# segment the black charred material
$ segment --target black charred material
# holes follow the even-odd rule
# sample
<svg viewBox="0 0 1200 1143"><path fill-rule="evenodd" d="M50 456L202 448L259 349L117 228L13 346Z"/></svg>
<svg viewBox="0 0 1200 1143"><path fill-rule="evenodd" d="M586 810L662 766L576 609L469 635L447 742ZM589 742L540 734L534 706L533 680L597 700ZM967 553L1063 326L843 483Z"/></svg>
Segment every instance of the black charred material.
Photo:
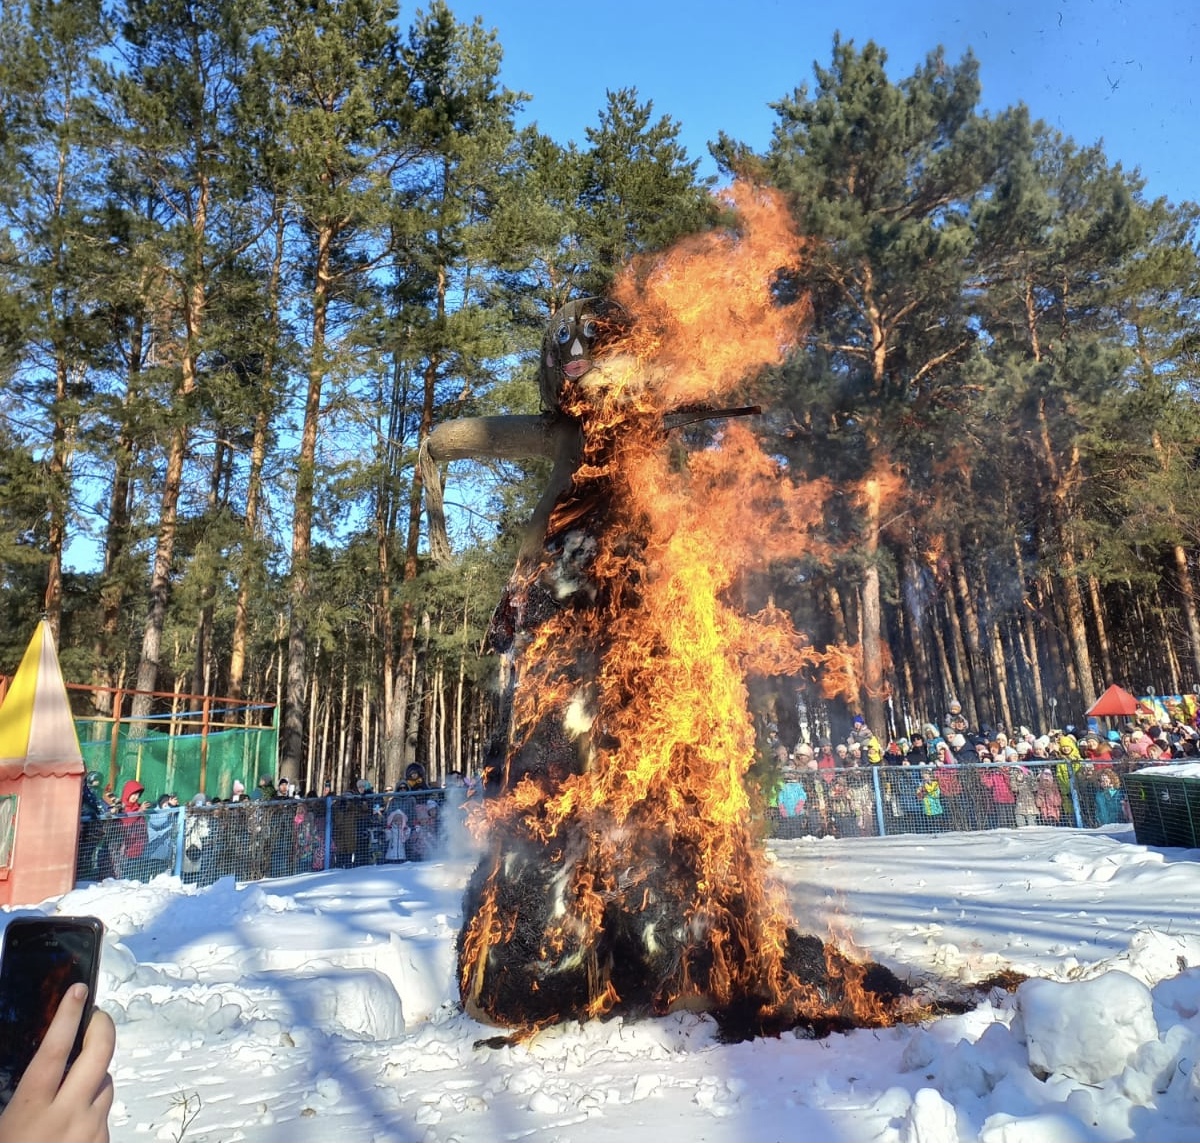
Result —
<svg viewBox="0 0 1200 1143"><path fill-rule="evenodd" d="M771 1008L770 997L748 996L713 1012L722 1042L734 1043L761 1036L777 1036L785 1032L805 1033L813 1038L823 1038L833 1033L871 1025L870 1017L853 1014L846 1002L845 982L849 974L857 975L861 990L877 1002L881 1012L893 1015L905 999L913 995L913 990L887 967L874 962L854 963L817 937L788 929L784 966L795 980L813 990L826 1010L821 1016Z"/></svg>
<svg viewBox="0 0 1200 1143"><path fill-rule="evenodd" d="M588 1018L588 1003L609 984L620 998L611 1013L633 1017L665 1015L686 995L685 1006L707 1010L717 1022L720 1038L727 1043L794 1030L816 1038L855 1027L894 1023L912 990L883 965L854 963L816 937L789 930L783 968L796 986L793 998L811 995L815 1002L780 1006L777 997L748 991L721 1005L711 999L711 951L686 913L697 878L695 863L682 856L688 847L663 845L659 852L642 852L624 868L602 869L585 837L569 828L547 842L506 840L504 849L479 864L465 892L464 915L475 916L483 905L489 879L494 887L496 913L506 937L488 950L478 988L464 988L464 1007L473 1017L519 1029L531 1029L557 1022ZM581 876L595 885L603 912L598 932L557 930L557 921L568 914L571 886ZM876 1002L877 1018L847 997L847 980ZM459 972L466 970L464 926L458 944ZM634 830L641 846L654 834ZM547 934L560 935L551 948ZM737 899L726 903L736 911Z"/></svg>
<svg viewBox="0 0 1200 1143"><path fill-rule="evenodd" d="M509 937L489 950L478 995L464 995L464 1004L475 1017L517 1027L586 1018L589 1002L609 981L621 999L620 1012L639 1014L664 1014L681 990L685 967L693 980L708 977L702 951L686 937L690 930L686 910L696 883L695 865L664 845L662 851L616 871L600 868L595 854L579 831L569 828L548 842L506 840L502 854L478 864L464 897L464 916L474 917L482 907L489 878L495 889L495 908ZM598 933L564 931L558 947L548 947L547 933L555 933L573 882L594 878L602 914ZM465 970L465 926L458 941L459 972ZM644 870L654 868L653 886Z"/></svg>

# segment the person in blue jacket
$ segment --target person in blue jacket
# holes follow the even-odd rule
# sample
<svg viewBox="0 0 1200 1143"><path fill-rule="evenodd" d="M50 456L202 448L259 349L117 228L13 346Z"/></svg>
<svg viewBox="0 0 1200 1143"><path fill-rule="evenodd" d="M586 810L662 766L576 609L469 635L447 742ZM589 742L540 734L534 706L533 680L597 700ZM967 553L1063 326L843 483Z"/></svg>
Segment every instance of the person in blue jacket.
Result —
<svg viewBox="0 0 1200 1143"><path fill-rule="evenodd" d="M1099 783L1095 795L1096 825L1105 825L1123 822L1128 820L1125 808L1126 796L1114 771L1106 769L1100 772Z"/></svg>
<svg viewBox="0 0 1200 1143"><path fill-rule="evenodd" d="M783 770L783 782L776 797L780 816L779 837L791 838L803 836L809 832L807 825L807 792L800 778L799 771L791 764Z"/></svg>

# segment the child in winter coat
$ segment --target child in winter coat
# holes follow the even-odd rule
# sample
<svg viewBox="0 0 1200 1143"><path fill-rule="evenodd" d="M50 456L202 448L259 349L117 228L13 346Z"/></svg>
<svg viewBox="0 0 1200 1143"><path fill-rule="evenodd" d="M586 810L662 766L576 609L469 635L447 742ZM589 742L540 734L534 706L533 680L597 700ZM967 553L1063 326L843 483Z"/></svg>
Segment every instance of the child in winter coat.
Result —
<svg viewBox="0 0 1200 1143"><path fill-rule="evenodd" d="M1017 766L1009 769L1009 784L1014 796L1015 825L1019 828L1037 825L1039 812L1037 801L1037 779L1031 771L1025 767Z"/></svg>
<svg viewBox="0 0 1200 1143"><path fill-rule="evenodd" d="M1036 802L1042 825L1058 825L1062 815L1062 796L1053 770L1048 766L1039 771L1037 786Z"/></svg>
<svg viewBox="0 0 1200 1143"><path fill-rule="evenodd" d="M120 831L118 852L116 856L116 871L119 877L128 877L134 875L145 850L148 832L141 799L145 787L139 782L130 778L123 786L118 814Z"/></svg>
<svg viewBox="0 0 1200 1143"><path fill-rule="evenodd" d="M1008 769L985 764L979 775L982 785L987 788L991 805L989 809L988 822L989 828L1015 828L1015 795L1010 785ZM986 753L980 755L981 762L987 763L992 761L992 756Z"/></svg>
<svg viewBox="0 0 1200 1143"><path fill-rule="evenodd" d="M178 808L171 805L171 796L164 794L158 800L155 806L145 814L146 841L142 857L141 875L149 878L170 870L173 863L175 838L178 821Z"/></svg>
<svg viewBox="0 0 1200 1143"><path fill-rule="evenodd" d="M1098 825L1108 825L1128 820L1125 793L1120 787L1118 778L1112 771L1106 770L1100 773L1098 785L1095 795L1096 820Z"/></svg>
<svg viewBox="0 0 1200 1143"><path fill-rule="evenodd" d="M924 780L920 789L922 805L929 826L934 829L940 829L944 809L942 804L941 787L938 778L935 774L929 774Z"/></svg>
<svg viewBox="0 0 1200 1143"><path fill-rule="evenodd" d="M203 871L211 864L211 851L206 852L206 847L211 831L211 812L189 813L185 829L184 852L182 863L182 879L186 882L196 882L207 883L202 876ZM205 810L208 805L207 796L202 791L193 797L190 804L193 810Z"/></svg>
<svg viewBox="0 0 1200 1143"><path fill-rule="evenodd" d="M387 847L385 852L384 861L388 863L399 863L407 860L406 845L410 833L407 815L399 805L395 805L389 812L386 819L386 829Z"/></svg>
<svg viewBox="0 0 1200 1143"><path fill-rule="evenodd" d="M779 836L789 838L802 836L807 832L807 792L796 769L788 768L783 771L783 781L777 797L777 805L780 815Z"/></svg>

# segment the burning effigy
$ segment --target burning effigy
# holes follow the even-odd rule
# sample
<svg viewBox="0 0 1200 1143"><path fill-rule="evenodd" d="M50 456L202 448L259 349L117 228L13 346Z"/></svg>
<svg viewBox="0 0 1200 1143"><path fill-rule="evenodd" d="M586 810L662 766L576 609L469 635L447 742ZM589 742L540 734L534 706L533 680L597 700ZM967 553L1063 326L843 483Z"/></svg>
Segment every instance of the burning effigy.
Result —
<svg viewBox="0 0 1200 1143"><path fill-rule="evenodd" d="M545 455L555 463L511 581L492 622L491 644L509 662L502 700L506 730L498 795L484 802L486 850L468 886L458 949L459 986L464 1008L478 1019L526 1031L570 1018L694 1009L710 1010L730 1035L892 1023L907 991L888 970L853 960L790 924L781 890L771 883L746 776L757 748L746 679L824 667L827 687L838 687L836 668L772 605L750 613L739 606L745 576L813 543L827 488L790 483L726 402L748 378L783 359L810 318L807 300L788 287L804 247L779 199L761 190L736 185L729 193L737 221L628 269L607 298L574 301L552 318L543 343L540 379L543 415L448 423L431 433L425 457L432 532L441 521L435 462L465 456ZM686 449L679 426L699 418L719 418L702 447Z"/></svg>

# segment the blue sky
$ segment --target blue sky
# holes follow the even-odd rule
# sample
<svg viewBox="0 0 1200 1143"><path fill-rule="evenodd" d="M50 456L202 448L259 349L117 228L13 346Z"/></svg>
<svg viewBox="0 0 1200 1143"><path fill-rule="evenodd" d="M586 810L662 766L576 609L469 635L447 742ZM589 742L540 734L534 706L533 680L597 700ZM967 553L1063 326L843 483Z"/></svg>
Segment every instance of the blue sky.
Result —
<svg viewBox="0 0 1200 1143"><path fill-rule="evenodd" d="M532 96L524 116L560 143L583 140L584 128L596 125L608 91L631 86L661 114L678 121L690 157L703 159L702 173L715 173L706 146L721 130L761 151L767 147L775 118L768 105L813 79L813 63L829 64L835 30L860 45L872 39L887 51L891 79L905 78L940 43L954 62L972 49L980 63L984 107L993 111L1023 101L1033 113L1082 145L1102 141L1109 159L1142 170L1149 198L1162 195L1175 202L1200 200L1200 130L1200 5L1191 0L984 0L980 3L919 0L889 4L849 0L824 4L805 0L740 0L734 3L618 0L566 4L532 0L449 0L457 18L495 29L504 52L503 82ZM405 6L400 19L411 18L416 8Z"/></svg>

